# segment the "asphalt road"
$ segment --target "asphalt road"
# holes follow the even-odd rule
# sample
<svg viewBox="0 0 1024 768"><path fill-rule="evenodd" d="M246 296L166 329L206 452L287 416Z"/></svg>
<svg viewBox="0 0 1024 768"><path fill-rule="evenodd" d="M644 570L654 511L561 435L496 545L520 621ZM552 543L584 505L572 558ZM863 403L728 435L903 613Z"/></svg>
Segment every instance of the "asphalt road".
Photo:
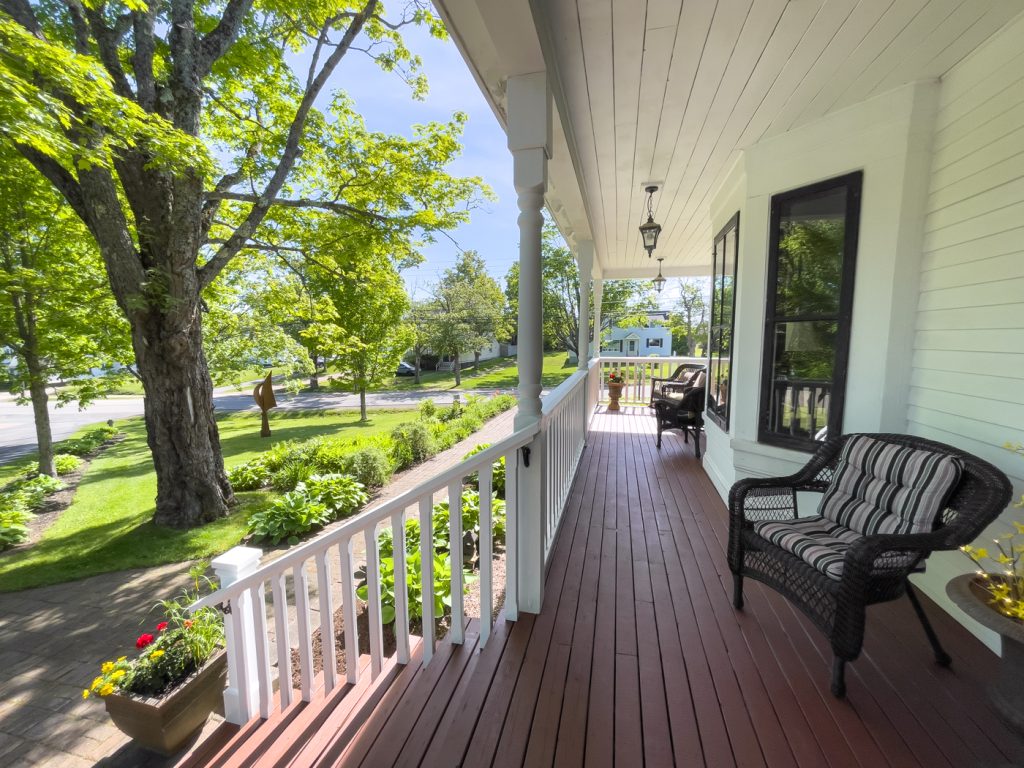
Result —
<svg viewBox="0 0 1024 768"><path fill-rule="evenodd" d="M50 404L51 424L54 440L67 438L81 427L114 419L143 415L143 398L139 396L119 396L97 401L81 411L74 405L57 408ZM33 416L30 405L17 405L12 397L0 392L0 465L36 450L36 442ZM277 394L278 408L287 410L359 408L358 395L325 392L321 393ZM466 394L449 390L425 390L421 391L371 393L366 397L369 407L403 407L415 406L423 399L432 398L439 403L451 403L454 394ZM215 390L214 396L215 408L220 411L240 411L257 409L250 393L230 387Z"/></svg>

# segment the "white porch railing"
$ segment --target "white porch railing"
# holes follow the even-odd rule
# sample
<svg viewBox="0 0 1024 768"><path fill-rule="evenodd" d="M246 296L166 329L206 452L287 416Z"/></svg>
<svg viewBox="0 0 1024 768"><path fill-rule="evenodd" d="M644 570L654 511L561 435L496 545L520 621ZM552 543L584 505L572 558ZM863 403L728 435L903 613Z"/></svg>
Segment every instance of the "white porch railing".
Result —
<svg viewBox="0 0 1024 768"><path fill-rule="evenodd" d="M311 569L318 599L325 694L339 685L335 652L334 595L340 591L344 620L344 640L347 682L355 684L359 680L355 545L361 539L365 547L370 674L375 679L384 664L380 561L378 546L378 528L390 525L393 535L396 656L400 664L409 662L411 642L409 626L405 524L410 508L419 516L422 593L423 663L429 662L434 650L433 508L435 495L446 490L449 506L451 586L452 608L450 637L455 644L464 642L461 497L466 476L479 472L480 506L480 644L484 646L491 631L493 543L491 497L493 462L506 457L506 604L517 605L517 546L518 508L516 496L520 449L532 442L541 425L534 425L443 471L409 491L359 515L228 584L194 604L191 609L217 605L227 612L229 679L225 699L228 721L242 724L254 716L268 717L274 707L274 677L278 684L281 709L291 703L296 682L303 701L310 701L314 691L313 630L311 618ZM268 626L268 586L276 639L276 676L271 659ZM290 637L298 636L299 681L293 681ZM333 551L338 553L339 573L332 572ZM240 556L237 548L224 556L228 560ZM287 581L291 582L294 598L288 600Z"/></svg>
<svg viewBox="0 0 1024 768"><path fill-rule="evenodd" d="M637 357L602 354L596 361L600 368L598 401L607 400L607 377L612 370L617 370L625 376L625 383L622 396L623 401L643 403L649 402L651 394L652 378L668 378L680 364L689 363L707 365L707 358L675 356L671 357Z"/></svg>
<svg viewBox="0 0 1024 768"><path fill-rule="evenodd" d="M573 374L543 399L541 434L545 442L543 487L544 491L544 527L542 532L544 560L547 565L554 541L585 443L589 415L586 410L591 369Z"/></svg>

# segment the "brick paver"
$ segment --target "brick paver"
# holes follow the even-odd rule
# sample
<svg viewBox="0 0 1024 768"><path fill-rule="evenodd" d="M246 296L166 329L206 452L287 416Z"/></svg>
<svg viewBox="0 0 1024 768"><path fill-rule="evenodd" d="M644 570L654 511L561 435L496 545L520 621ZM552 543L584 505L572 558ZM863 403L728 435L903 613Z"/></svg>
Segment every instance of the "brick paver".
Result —
<svg viewBox="0 0 1024 768"><path fill-rule="evenodd" d="M137 768L168 765L167 761L135 746L111 724L100 701L81 699L81 690L92 680L102 662L131 648L137 635L151 626L158 612L149 613L158 600L176 597L188 584L188 562L151 568L106 574L70 583L0 595L0 764L6 768L34 765L57 766L131 766ZM511 433L514 410L492 419L479 431L451 449L395 477L381 495L382 501L412 488L431 475L459 461L468 449L481 442L496 442ZM206 726L206 733L218 724L216 717Z"/></svg>

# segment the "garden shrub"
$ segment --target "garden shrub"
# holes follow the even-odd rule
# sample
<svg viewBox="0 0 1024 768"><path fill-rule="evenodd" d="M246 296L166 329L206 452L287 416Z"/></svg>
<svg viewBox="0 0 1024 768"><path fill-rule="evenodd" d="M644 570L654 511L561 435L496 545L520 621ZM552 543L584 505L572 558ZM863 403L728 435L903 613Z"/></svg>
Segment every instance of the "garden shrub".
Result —
<svg viewBox="0 0 1024 768"><path fill-rule="evenodd" d="M277 545L282 539L294 544L299 536L321 527L332 520L332 513L325 504L312 500L304 489L297 489L276 499L269 507L253 512L248 519L248 529L255 537L269 540L272 545Z"/></svg>
<svg viewBox="0 0 1024 768"><path fill-rule="evenodd" d="M431 399L429 398L422 401L419 406L419 412L421 420L428 420L436 418L438 410L438 405Z"/></svg>
<svg viewBox="0 0 1024 768"><path fill-rule="evenodd" d="M337 439L324 439L316 447L312 456L312 462L320 473L338 473L344 471L345 464L347 455L352 452L351 442Z"/></svg>
<svg viewBox="0 0 1024 768"><path fill-rule="evenodd" d="M61 453L54 456L54 465L58 475L65 475L75 471L82 465L83 461L77 455Z"/></svg>
<svg viewBox="0 0 1024 768"><path fill-rule="evenodd" d="M228 478L234 490L239 491L247 491L259 489L268 483L270 479L270 473L260 457L234 467L227 472Z"/></svg>
<svg viewBox="0 0 1024 768"><path fill-rule="evenodd" d="M439 421L444 422L452 421L460 417L463 409L462 405L459 401L455 401L448 406L439 408L436 416Z"/></svg>
<svg viewBox="0 0 1024 768"><path fill-rule="evenodd" d="M92 453L108 441L119 434L119 429L106 425L102 425L88 430L78 437L68 439L57 443L55 447L60 453L84 456Z"/></svg>
<svg viewBox="0 0 1024 768"><path fill-rule="evenodd" d="M393 470L393 466L390 458L381 448L373 446L367 446L351 453L346 459L344 470L346 474L351 475L367 489L377 489L383 486L390 478Z"/></svg>
<svg viewBox="0 0 1024 768"><path fill-rule="evenodd" d="M428 459L437 453L432 433L427 425L422 422L418 421L397 426L391 431L392 453L397 469L405 469Z"/></svg>

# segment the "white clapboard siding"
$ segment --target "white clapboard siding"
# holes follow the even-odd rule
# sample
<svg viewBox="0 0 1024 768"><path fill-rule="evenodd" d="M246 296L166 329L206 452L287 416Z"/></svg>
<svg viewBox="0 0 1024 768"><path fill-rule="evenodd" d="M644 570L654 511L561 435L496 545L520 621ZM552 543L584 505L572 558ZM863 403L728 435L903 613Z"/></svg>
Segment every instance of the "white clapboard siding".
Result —
<svg viewBox="0 0 1024 768"><path fill-rule="evenodd" d="M1018 18L943 76L926 219L920 295L908 413L911 430L918 434L951 442L991 460L1015 478L1024 478L1024 461L1001 448L1006 441L1024 442L1024 127L1024 55L1020 43L1024 38L1024 17Z"/></svg>

